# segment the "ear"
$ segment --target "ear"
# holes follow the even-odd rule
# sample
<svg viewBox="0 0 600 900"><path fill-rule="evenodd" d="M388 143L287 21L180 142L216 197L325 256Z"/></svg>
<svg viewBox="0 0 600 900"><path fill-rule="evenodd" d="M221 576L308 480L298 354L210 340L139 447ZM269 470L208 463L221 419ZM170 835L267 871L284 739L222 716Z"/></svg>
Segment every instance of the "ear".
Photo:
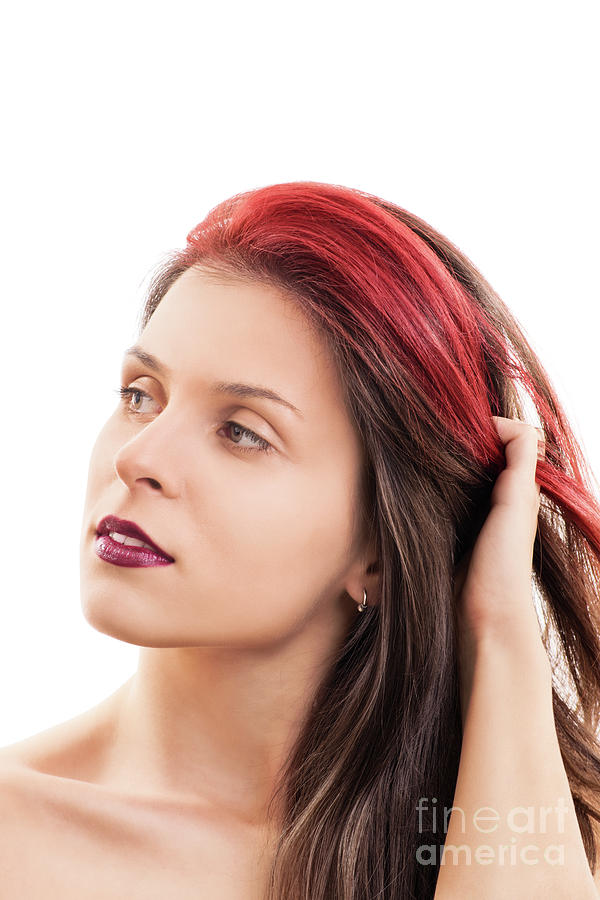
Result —
<svg viewBox="0 0 600 900"><path fill-rule="evenodd" d="M348 572L344 584L344 588L357 605L363 602L364 594L363 589L367 590L367 606L377 606L380 602L380 569L375 546L371 545L366 553L356 560Z"/></svg>

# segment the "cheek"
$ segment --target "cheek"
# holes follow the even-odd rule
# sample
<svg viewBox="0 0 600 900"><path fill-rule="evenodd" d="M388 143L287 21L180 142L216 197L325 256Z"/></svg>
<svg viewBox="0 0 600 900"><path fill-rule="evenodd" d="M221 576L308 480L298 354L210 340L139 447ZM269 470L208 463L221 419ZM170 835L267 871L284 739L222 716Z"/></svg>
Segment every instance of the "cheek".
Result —
<svg viewBox="0 0 600 900"><path fill-rule="evenodd" d="M218 515L217 531L209 530L221 545L216 556L232 577L239 578L241 583L254 585L261 594L270 593L281 601L281 592L300 592L303 598L313 596L342 571L347 563L353 532L354 501L352 477L341 468L336 471L318 472L291 472L286 477L281 473L261 481L235 491L231 489L213 498Z"/></svg>

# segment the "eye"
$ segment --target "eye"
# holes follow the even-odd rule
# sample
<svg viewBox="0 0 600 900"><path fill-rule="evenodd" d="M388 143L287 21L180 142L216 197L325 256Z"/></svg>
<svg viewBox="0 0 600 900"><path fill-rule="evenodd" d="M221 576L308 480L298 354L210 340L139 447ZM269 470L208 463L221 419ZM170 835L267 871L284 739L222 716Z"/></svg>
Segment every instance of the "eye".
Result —
<svg viewBox="0 0 600 900"><path fill-rule="evenodd" d="M251 452L256 450L264 452L269 452L274 448L269 443L251 430L243 426L236 422L229 420L224 425L224 430L228 430L238 437L247 437L253 442L254 446L247 447L239 446L237 440L229 440L237 445L240 450L244 452L250 451Z"/></svg>
<svg viewBox="0 0 600 900"><path fill-rule="evenodd" d="M117 390L117 392L120 396L121 402L127 412L134 414L140 414L140 410L132 407L129 401L133 398L134 395L138 395L141 398L152 400L152 397L144 391L138 388L121 386Z"/></svg>
<svg viewBox="0 0 600 900"><path fill-rule="evenodd" d="M270 443L250 429L232 420L227 420L221 430L230 432L235 436L229 438L230 443L235 445L240 452L271 452L275 449ZM136 395L140 400L147 399L152 401L152 397L140 388L121 386L116 391L120 396L121 403L124 407L127 414L135 416L142 414L140 410L131 406L131 402ZM251 441L252 446L242 446L239 442L239 438L246 438Z"/></svg>

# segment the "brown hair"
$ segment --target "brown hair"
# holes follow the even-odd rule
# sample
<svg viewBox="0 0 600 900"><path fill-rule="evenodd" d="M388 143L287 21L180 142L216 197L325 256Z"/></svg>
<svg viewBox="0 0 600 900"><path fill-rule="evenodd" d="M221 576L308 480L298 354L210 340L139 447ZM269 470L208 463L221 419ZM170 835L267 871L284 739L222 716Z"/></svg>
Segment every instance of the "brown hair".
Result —
<svg viewBox="0 0 600 900"><path fill-rule="evenodd" d="M375 196L336 185L297 182L270 186L235 196L216 207L189 235L186 247L170 255L151 283L140 320L143 328L170 286L189 266L202 265L274 285L293 296L326 338L342 375L348 409L365 448L363 522L379 548L380 605L357 616L320 688L281 778L279 789L285 796L285 816L271 874L268 900L353 900L433 897L439 866L421 866L416 857L417 846L441 843L430 817L419 831L416 809L420 797L437 798L437 809L452 807L462 738L452 591L455 567L472 544L487 513L490 491L504 461L490 415L526 418L525 399L531 404L546 435L546 459L537 466L542 491L532 572L546 646L554 667L553 699L556 729L590 867L597 863L591 819L599 821L600 759L598 743L600 660L598 593L600 582L600 509L585 461L549 379L514 316L467 257L423 220Z"/></svg>

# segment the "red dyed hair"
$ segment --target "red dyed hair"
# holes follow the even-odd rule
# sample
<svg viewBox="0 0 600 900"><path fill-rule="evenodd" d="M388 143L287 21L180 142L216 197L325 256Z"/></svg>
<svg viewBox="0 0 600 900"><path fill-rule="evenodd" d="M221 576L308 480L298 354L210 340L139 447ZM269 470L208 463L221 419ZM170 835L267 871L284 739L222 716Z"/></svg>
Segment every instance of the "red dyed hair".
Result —
<svg viewBox="0 0 600 900"><path fill-rule="evenodd" d="M415 805L420 796L435 796L448 807L452 805L462 738L452 597L455 567L472 544L489 508L489 493L505 461L491 415L526 418L524 403L529 402L546 437L546 458L538 463L537 477L542 493L532 571L545 624L544 641L555 671L553 694L557 732L590 865L595 867L596 853L591 821L599 821L600 769L597 716L600 709L600 509L590 471L549 378L513 315L464 253L425 222L398 206L364 192L330 184L295 182L268 186L232 197L217 206L188 234L186 247L172 254L153 279L140 321L143 328L170 286L189 266L200 266L273 285L295 299L326 339L341 372L348 408L365 448L364 517L380 548L381 601L370 615L359 616L325 680L282 778L287 814L269 888L271 900L355 900L433 896L438 869L426 869L415 861L415 845L438 840L438 834L416 833Z"/></svg>

